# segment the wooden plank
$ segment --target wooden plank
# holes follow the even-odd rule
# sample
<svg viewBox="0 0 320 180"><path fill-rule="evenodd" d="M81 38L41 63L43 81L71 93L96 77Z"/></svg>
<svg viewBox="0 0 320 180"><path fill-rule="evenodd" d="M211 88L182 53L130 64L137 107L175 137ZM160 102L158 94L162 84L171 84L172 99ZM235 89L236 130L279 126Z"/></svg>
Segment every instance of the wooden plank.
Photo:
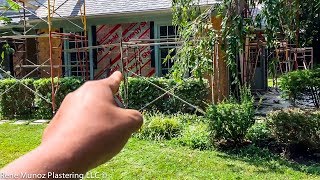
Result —
<svg viewBox="0 0 320 180"><path fill-rule="evenodd" d="M38 64L50 65L50 61L46 61L49 59L49 49L50 51L49 42L49 38L47 37L40 37L42 38L37 38L38 46ZM53 48L52 54L53 60L53 64L54 66L58 66L61 65L62 62L61 57L62 56L61 52L62 44L61 46L62 40L59 38L52 38L52 41L53 47L57 47L55 48ZM45 71L41 71L40 77L50 77L50 66L42 69ZM60 68L54 68L53 75L55 77L61 76L62 74L62 67ZM48 29L41 29L36 33L41 34L48 34ZM53 31L59 32L59 29L53 29ZM45 72L49 72L49 74L47 73Z"/></svg>
<svg viewBox="0 0 320 180"><path fill-rule="evenodd" d="M222 40L220 34L219 37L219 45L217 45L218 50L214 51L218 54L213 58L214 73L210 79L209 78L210 86L211 91L212 89L211 99L213 99L213 102L216 103L222 102L224 100L229 96L229 85L228 68L224 58L225 54L226 53L222 51L221 42ZM222 19L221 17L213 16L212 15L211 21L214 29L220 31L222 27L221 28Z"/></svg>

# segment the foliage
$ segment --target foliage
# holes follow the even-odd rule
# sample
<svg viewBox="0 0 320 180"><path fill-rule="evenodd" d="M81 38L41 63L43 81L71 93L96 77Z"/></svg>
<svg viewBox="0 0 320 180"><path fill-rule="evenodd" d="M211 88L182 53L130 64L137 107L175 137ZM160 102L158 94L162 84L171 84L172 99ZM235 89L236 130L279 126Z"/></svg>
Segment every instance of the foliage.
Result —
<svg viewBox="0 0 320 180"><path fill-rule="evenodd" d="M250 91L250 88L244 88L240 91L241 93L240 102L233 100L226 101L221 103L217 105L212 105L208 107L206 116L210 122L210 126L209 126L211 134L213 140L218 142L222 140L232 141L236 143L241 143L243 141L248 129L254 124L254 115L253 98Z"/></svg>
<svg viewBox="0 0 320 180"><path fill-rule="evenodd" d="M315 107L319 108L320 106L320 68L315 68L317 69L309 70L302 70L290 72L286 74L281 77L280 88L283 92L283 94L294 102L299 98L300 98L307 93L310 93L315 106Z"/></svg>
<svg viewBox="0 0 320 180"><path fill-rule="evenodd" d="M183 114L175 114L175 115L179 120L181 123L186 124L196 124L207 123L207 119L203 116L201 116L194 114L187 113Z"/></svg>
<svg viewBox="0 0 320 180"><path fill-rule="evenodd" d="M6 1L8 4L9 5L5 7L6 9L11 10L17 11L21 8L20 7L14 0L6 0Z"/></svg>
<svg viewBox="0 0 320 180"><path fill-rule="evenodd" d="M175 79L181 80L184 76L190 72L193 76L198 78L202 78L203 74L213 72L212 66L212 62L213 56L214 46L216 42L217 36L210 22L210 16L207 15L211 13L211 8L207 9L205 13L202 14L200 7L197 5L196 1L190 0L175 0L173 3L173 12L175 12L173 18L173 25L178 26L178 33L180 38L183 43L177 52L174 57L174 63L172 71L172 77Z"/></svg>
<svg viewBox="0 0 320 180"><path fill-rule="evenodd" d="M258 144L265 143L269 142L272 138L271 132L270 131L266 124L266 122L256 122L253 126L249 128L247 134L246 133L246 138L253 142L253 143Z"/></svg>
<svg viewBox="0 0 320 180"><path fill-rule="evenodd" d="M30 89L34 89L33 86L33 80L31 79L18 80L14 79L3 79L1 80L0 81L0 110L1 118L7 118L9 119L23 117L30 115L32 113L33 107L34 94L33 93Z"/></svg>
<svg viewBox="0 0 320 180"><path fill-rule="evenodd" d="M52 106L50 102L52 97L51 94L51 78L45 78L34 81L34 85L36 92L42 96L44 98L42 98L38 96L35 98L35 104L37 108L36 115L37 117L51 119L53 115L52 110ZM64 78L59 78L59 81L56 77L54 80L58 87L57 91L55 93L55 101L57 106L55 107L59 107L63 100L66 95L80 87L83 83L83 81L78 78L70 77L66 77Z"/></svg>
<svg viewBox="0 0 320 180"><path fill-rule="evenodd" d="M265 27L266 39L268 43L269 47L276 47L279 41L279 38L287 40L295 40L296 36L295 35L296 29L299 28L299 21L296 17L299 10L299 4L298 0L294 0L291 2L283 0L276 0L278 1L270 0L263 0L264 6L262 10L262 15L265 20Z"/></svg>
<svg viewBox="0 0 320 180"><path fill-rule="evenodd" d="M217 105L211 105L207 110L207 116L210 121L210 130L213 140L218 142L222 140L234 141L235 143L239 143L243 142L243 141L248 129L254 124L254 115L253 106L245 103L241 104L230 102L224 102Z"/></svg>
<svg viewBox="0 0 320 180"><path fill-rule="evenodd" d="M182 130L182 125L178 118L177 118L173 116L166 116L159 114L158 115L154 114L146 114L144 117L144 124L141 129L137 136L142 139L151 139L156 140L171 139L179 136Z"/></svg>
<svg viewBox="0 0 320 180"><path fill-rule="evenodd" d="M174 81L173 79L155 78L128 78L128 102L129 108L138 109L142 109L150 111L158 111L166 113L185 112L191 112L195 109L191 107L170 94L165 92L157 87L152 84L154 84L166 90L170 90L169 92L175 95L193 105L203 108L208 94L208 85L206 81L201 81L197 79L190 79L179 82ZM120 88L120 92L123 98L124 96L124 90L123 85Z"/></svg>
<svg viewBox="0 0 320 180"><path fill-rule="evenodd" d="M13 48L12 49L8 43L5 43L4 45L3 43L1 57L2 61L0 65L1 65L6 56L11 54L14 53L15 50Z"/></svg>
<svg viewBox="0 0 320 180"><path fill-rule="evenodd" d="M8 4L0 4L0 8L4 10L5 11L11 10L16 11L17 11L21 8L20 7L15 1L11 0L6 0L6 3ZM5 25L11 24L12 19L8 17L4 16L2 16L6 13L2 13L0 17L0 21L1 21L5 24L7 24Z"/></svg>
<svg viewBox="0 0 320 180"><path fill-rule="evenodd" d="M299 2L300 6L299 17L300 30L299 43L300 45L305 47L308 46L313 46L316 42L320 42L319 36L320 38L320 29L319 31L320 23L320 2L317 0L300 0Z"/></svg>
<svg viewBox="0 0 320 180"><path fill-rule="evenodd" d="M283 143L289 147L291 146L303 148L307 150L314 150L320 152L320 112L315 112L305 111L298 109L286 109L284 110L279 110L268 114L267 119L267 124L271 131L272 135L278 142Z"/></svg>
<svg viewBox="0 0 320 180"><path fill-rule="evenodd" d="M233 93L238 94L237 90L244 84L250 84L251 78L246 79L250 82L240 82L239 73L240 56L245 57L244 49L246 40L253 41L260 41L256 29L264 29L264 38L267 42L269 48L278 47L280 41L284 40L292 43L294 40L297 45L301 44L305 45L312 39L320 40L317 36L319 27L314 25L319 24L320 9L318 0L295 0L291 1L283 0L261 0L257 1L247 0L224 0L218 3L221 5L214 4L203 12L199 7L201 1L183 0L172 0L173 17L173 25L178 26L180 39L183 43L177 52L174 58L175 62L171 74L175 78L181 78L190 71L195 77L200 77L207 73L212 73L212 67L216 45L220 44L225 54L225 61L230 70L230 75L234 89ZM212 15L222 19L221 31L215 30L212 26ZM217 38L221 35L221 39Z"/></svg>
<svg viewBox="0 0 320 180"><path fill-rule="evenodd" d="M178 142L183 145L186 146L190 147L193 149L197 149L204 150L209 148L210 146L209 135L210 135L207 123L199 123L195 124L187 125L184 129L181 135L182 136L178 138Z"/></svg>

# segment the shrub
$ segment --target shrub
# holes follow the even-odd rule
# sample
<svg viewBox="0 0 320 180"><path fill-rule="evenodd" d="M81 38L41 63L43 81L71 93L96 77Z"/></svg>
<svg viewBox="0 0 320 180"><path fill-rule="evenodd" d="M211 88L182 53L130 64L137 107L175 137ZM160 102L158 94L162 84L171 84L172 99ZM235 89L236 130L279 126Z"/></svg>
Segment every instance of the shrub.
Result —
<svg viewBox="0 0 320 180"><path fill-rule="evenodd" d="M305 147L305 150L318 151L320 150L320 112L315 112L305 111L298 109L287 109L275 111L267 115L267 124L274 138L279 142L284 144L289 147Z"/></svg>
<svg viewBox="0 0 320 180"><path fill-rule="evenodd" d="M302 70L290 72L286 74L281 77L280 85L280 89L282 90L284 96L288 98L293 101L294 104L297 99L298 99L302 97L305 93L310 93L314 103L315 107L319 108L320 104L320 68L315 68L317 69L309 70Z"/></svg>
<svg viewBox="0 0 320 180"><path fill-rule="evenodd" d="M4 80L0 80L0 91L1 95L0 100L0 111L2 118L7 118L9 119L29 116L33 110L33 106L34 94L30 89L34 89L33 86L33 81L32 79L28 79L20 80L20 82L17 81L19 80L13 79L2 79Z"/></svg>
<svg viewBox="0 0 320 180"><path fill-rule="evenodd" d="M207 119L203 116L199 116L195 114L190 114L186 113L184 114L175 114L175 117L178 118L181 123L186 124L195 124L207 122Z"/></svg>
<svg viewBox="0 0 320 180"><path fill-rule="evenodd" d="M230 140L239 143L243 142L243 141L248 129L254 124L254 119L253 106L248 104L240 104L228 102L226 102L219 104L210 106L207 111L207 116L210 121L210 130L213 139L218 141L223 140Z"/></svg>
<svg viewBox="0 0 320 180"><path fill-rule="evenodd" d="M186 126L182 133L180 138L178 140L179 143L185 146L188 146L194 149L198 149L202 150L207 149L210 147L209 135L210 135L208 127L209 126L205 123L197 123L199 124L195 124L187 126Z"/></svg>
<svg viewBox="0 0 320 180"><path fill-rule="evenodd" d="M246 135L246 138L253 142L253 143L257 144L261 144L270 142L272 139L271 131L270 130L267 126L266 122L257 122L251 127L250 127Z"/></svg>
<svg viewBox="0 0 320 180"><path fill-rule="evenodd" d="M180 135L182 130L182 126L181 122L177 118L173 116L155 115L146 114L145 116L144 114L144 124L141 129L137 136L142 139L147 139L160 140L167 139L167 140L171 139Z"/></svg>
<svg viewBox="0 0 320 180"><path fill-rule="evenodd" d="M243 141L248 129L253 125L255 121L254 118L254 114L253 99L249 88L245 88L241 90L241 102L231 101L221 103L217 105L212 105L208 107L206 115L210 122L210 131L214 142L215 141L219 141L223 140L232 141L236 143L241 143Z"/></svg>
<svg viewBox="0 0 320 180"><path fill-rule="evenodd" d="M52 96L51 95L51 78L45 78L34 81L34 86L36 90L36 92L46 99L46 100L38 96L35 99L35 104L37 107L36 116L39 118L44 118L48 119L52 118L53 114L52 113L52 109L51 100ZM57 109L61 104L65 96L69 93L75 90L80 87L83 83L83 81L78 78L70 77L64 77L66 78L55 79L55 82L58 86L58 90L56 91L55 100Z"/></svg>
<svg viewBox="0 0 320 180"><path fill-rule="evenodd" d="M189 112L195 111L191 107L168 93L160 98L158 97L165 93L164 91L160 89L153 85L154 84L166 90L174 89L171 92L189 103L197 106L202 108L205 107L205 102L208 96L208 83L205 81L201 81L197 79L191 79L180 82L177 82L172 79L156 78L142 78L128 78L128 100L129 108L140 109L148 105L144 110L151 111L158 111L164 113ZM121 95L124 98L124 86L122 85L120 89ZM147 104L158 98L160 99L149 105Z"/></svg>

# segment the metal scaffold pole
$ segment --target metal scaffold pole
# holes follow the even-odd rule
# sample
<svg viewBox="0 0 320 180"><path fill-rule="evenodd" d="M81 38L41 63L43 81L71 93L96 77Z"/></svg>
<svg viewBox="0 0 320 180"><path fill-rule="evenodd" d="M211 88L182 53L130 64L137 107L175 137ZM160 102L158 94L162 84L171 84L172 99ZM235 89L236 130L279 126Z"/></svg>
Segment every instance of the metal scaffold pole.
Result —
<svg viewBox="0 0 320 180"><path fill-rule="evenodd" d="M49 38L48 36L49 42L49 52L50 66L51 84L52 92L51 90L52 102L52 111L54 115L55 113L56 108L55 99L55 90L54 79L53 60L52 55L53 51L52 38L52 28L51 15L51 11L50 0L46 1L48 2L48 30Z"/></svg>

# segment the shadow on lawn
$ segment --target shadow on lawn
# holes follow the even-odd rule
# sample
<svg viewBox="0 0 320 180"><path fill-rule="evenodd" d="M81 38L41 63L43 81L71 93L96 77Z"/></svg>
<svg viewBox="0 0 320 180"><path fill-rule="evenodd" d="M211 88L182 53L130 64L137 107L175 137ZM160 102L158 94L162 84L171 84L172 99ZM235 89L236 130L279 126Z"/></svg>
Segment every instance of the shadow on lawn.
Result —
<svg viewBox="0 0 320 180"><path fill-rule="evenodd" d="M224 154L217 155L223 158L227 159L226 158L234 160L238 160L243 161L252 165L259 167L267 168L267 170L259 170L259 173L265 173L269 171L283 173L284 169L283 167L291 168L292 169L298 171L304 172L309 174L320 175L320 164L312 161L306 161L302 164L292 161L286 159L272 153L267 149L263 149L252 145L249 145L249 146L234 150L223 151Z"/></svg>

